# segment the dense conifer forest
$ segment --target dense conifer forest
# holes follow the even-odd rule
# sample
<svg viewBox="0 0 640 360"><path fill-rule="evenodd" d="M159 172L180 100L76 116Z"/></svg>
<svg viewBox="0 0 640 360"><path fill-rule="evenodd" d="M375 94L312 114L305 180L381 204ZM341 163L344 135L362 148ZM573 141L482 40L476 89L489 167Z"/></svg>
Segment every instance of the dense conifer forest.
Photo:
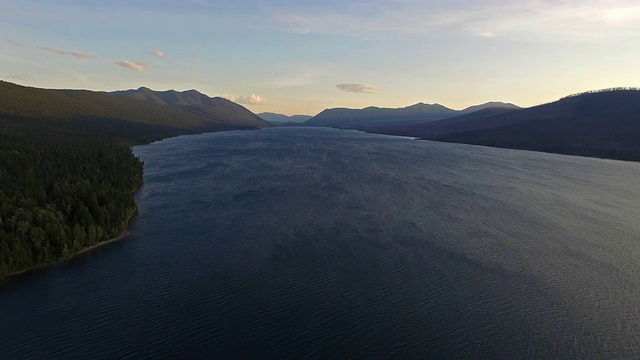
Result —
<svg viewBox="0 0 640 360"><path fill-rule="evenodd" d="M143 163L133 155L130 147L177 135L226 130L256 128L245 126L243 117L225 116L226 124L218 120L212 121L169 107L139 100L123 99L111 94L83 91L50 90L24 87L0 81L0 281L10 275L60 262L73 256L82 250L123 234L137 210L133 195L143 180Z"/></svg>
<svg viewBox="0 0 640 360"><path fill-rule="evenodd" d="M0 230L0 278L35 267L43 266L66 259L82 249L120 235L136 213L136 206L132 194L142 182L142 164L127 147L93 142L79 134L74 138L59 139L55 137L43 142L43 137L35 141L22 134L9 135L5 132L0 139Z"/></svg>

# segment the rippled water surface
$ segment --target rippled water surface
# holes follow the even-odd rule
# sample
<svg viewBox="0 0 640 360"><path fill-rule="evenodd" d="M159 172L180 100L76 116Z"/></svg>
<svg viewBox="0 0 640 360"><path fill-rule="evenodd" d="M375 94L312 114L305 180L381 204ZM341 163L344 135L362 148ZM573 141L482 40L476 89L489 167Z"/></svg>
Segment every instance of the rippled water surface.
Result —
<svg viewBox="0 0 640 360"><path fill-rule="evenodd" d="M284 128L258 131L232 132L179 137L134 149L145 162L145 185L137 195L140 211L129 238L64 265L23 277L0 288L0 359L107 358L471 358L635 358L640 357L640 164L421 141L330 129Z"/></svg>

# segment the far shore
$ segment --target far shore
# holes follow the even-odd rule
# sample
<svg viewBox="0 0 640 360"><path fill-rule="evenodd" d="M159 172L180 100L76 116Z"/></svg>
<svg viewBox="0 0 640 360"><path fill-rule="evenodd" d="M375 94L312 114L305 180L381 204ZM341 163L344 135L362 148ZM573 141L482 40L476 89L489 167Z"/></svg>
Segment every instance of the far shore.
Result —
<svg viewBox="0 0 640 360"><path fill-rule="evenodd" d="M0 278L0 285L4 282L22 275L47 268L52 268L63 264L82 255L90 252L97 249L105 246L119 241L129 236L130 232L126 228L121 234L116 237L103 241L95 245L85 247L63 259L56 262L51 263L30 268L9 274L2 278Z"/></svg>

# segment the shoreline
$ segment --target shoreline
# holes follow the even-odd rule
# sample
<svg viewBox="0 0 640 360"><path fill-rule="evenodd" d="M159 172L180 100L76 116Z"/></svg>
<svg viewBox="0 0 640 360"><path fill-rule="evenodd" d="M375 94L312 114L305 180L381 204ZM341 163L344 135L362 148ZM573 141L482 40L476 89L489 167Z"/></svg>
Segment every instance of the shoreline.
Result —
<svg viewBox="0 0 640 360"><path fill-rule="evenodd" d="M109 244L117 242L124 239L130 235L129 229L125 229L121 234L116 237L106 240L95 245L90 246L82 248L77 252L69 257L62 261L67 261L72 259L80 255L87 253L91 251Z"/></svg>
<svg viewBox="0 0 640 360"><path fill-rule="evenodd" d="M76 252L58 261L29 268L17 272L11 273L0 279L0 287L9 281L14 280L19 277L36 271L59 266L72 260L80 256L91 252L92 251L105 246L122 240L126 238L130 235L129 229L127 227L121 234L117 236L87 247L82 248Z"/></svg>
<svg viewBox="0 0 640 360"><path fill-rule="evenodd" d="M15 280L21 276L49 268L54 268L99 248L109 245L127 238L130 234L129 230L138 213L137 208L137 204L135 202L136 210L132 217L128 220L126 228L117 236L103 241L93 245L82 248L76 252L56 261L21 270L17 272L11 273L3 277L0 277L0 289L10 281ZM144 184L142 180L132 192L132 197L136 194Z"/></svg>

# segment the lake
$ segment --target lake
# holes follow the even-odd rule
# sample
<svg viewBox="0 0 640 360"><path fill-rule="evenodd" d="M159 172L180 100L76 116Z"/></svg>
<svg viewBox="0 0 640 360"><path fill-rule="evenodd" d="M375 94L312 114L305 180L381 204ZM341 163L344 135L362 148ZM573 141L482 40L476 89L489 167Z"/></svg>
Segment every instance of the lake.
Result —
<svg viewBox="0 0 640 360"><path fill-rule="evenodd" d="M416 358L636 358L640 356L640 164L521 151L423 141L351 131L314 128L277 128L257 131L238 131L178 137L133 149L145 163L145 184L136 195L140 210L128 238L57 267L24 276L0 287L0 359L107 358Z"/></svg>

